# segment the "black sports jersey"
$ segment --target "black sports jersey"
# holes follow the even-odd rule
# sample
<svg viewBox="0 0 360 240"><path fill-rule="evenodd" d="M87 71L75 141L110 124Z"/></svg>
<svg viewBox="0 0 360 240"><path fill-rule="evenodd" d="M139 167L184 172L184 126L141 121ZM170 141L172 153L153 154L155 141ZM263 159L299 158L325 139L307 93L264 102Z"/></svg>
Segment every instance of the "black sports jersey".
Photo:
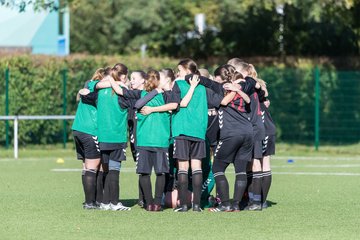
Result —
<svg viewBox="0 0 360 240"><path fill-rule="evenodd" d="M242 98L238 98L231 101L227 106L223 106L218 110L219 116L220 138L237 135L249 134L253 134L253 127L250 121L250 115L246 112L244 102Z"/></svg>
<svg viewBox="0 0 360 240"><path fill-rule="evenodd" d="M274 122L268 109L263 102L261 103L260 104L262 117L265 129L265 135L268 136L275 135L276 133L276 127Z"/></svg>
<svg viewBox="0 0 360 240"><path fill-rule="evenodd" d="M206 88L206 92L207 100L208 109L219 108L221 104L221 102L223 98L223 94L221 94L221 95L208 88Z"/></svg>
<svg viewBox="0 0 360 240"><path fill-rule="evenodd" d="M220 133L220 138L238 135L251 134L253 133L253 127L250 118L249 109L248 105L240 95L236 94L233 100L226 106L219 109L219 125L221 130ZM254 89L256 82L251 80L240 83L241 88L244 93L248 94L254 91Z"/></svg>
<svg viewBox="0 0 360 240"><path fill-rule="evenodd" d="M250 96L251 101L250 106L250 119L253 125L254 133L254 140L263 140L265 137L265 129L264 124L262 120L261 110L260 105L259 97L258 93L262 91L260 90L256 90L258 91L254 91Z"/></svg>
<svg viewBox="0 0 360 240"><path fill-rule="evenodd" d="M220 132L218 117L218 108L220 107L223 96L214 92L214 91L208 88L206 88L207 101L208 109L208 124L206 134L207 139L209 140L210 146L216 146L218 138L219 138L219 130Z"/></svg>
<svg viewBox="0 0 360 240"><path fill-rule="evenodd" d="M163 96L165 103L165 104L172 103L178 103L178 105L181 101L180 96L181 95L176 92L181 90L179 89L178 88L177 84L173 85L176 86L174 90L170 90L166 91L163 92Z"/></svg>

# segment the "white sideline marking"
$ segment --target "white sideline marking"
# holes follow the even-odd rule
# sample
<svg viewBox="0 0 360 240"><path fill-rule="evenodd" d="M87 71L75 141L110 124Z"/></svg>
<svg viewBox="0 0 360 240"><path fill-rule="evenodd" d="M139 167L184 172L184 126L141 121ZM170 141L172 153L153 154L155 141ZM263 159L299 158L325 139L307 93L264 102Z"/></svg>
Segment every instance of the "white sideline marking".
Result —
<svg viewBox="0 0 360 240"><path fill-rule="evenodd" d="M323 156L274 156L270 159L277 160L284 160L293 159L294 161L299 160L360 160L360 156L347 157L329 156L327 157Z"/></svg>
<svg viewBox="0 0 360 240"><path fill-rule="evenodd" d="M272 165L271 168L356 168L360 167L360 164L342 164L336 165L338 164L326 165L312 165L314 164L306 165L297 165L293 163L292 164L284 165Z"/></svg>
<svg viewBox="0 0 360 240"><path fill-rule="evenodd" d="M343 172L345 173L333 172L273 172L271 173L278 175L276 174L283 175L306 175L325 176L360 176L360 173L349 173Z"/></svg>
<svg viewBox="0 0 360 240"><path fill-rule="evenodd" d="M272 174L279 175L305 175L326 176L360 176L360 173L333 172L272 172ZM67 168L62 169L52 169L49 171L58 172L80 172L83 170L81 169L69 168ZM120 172L132 173L136 173L135 168L122 168ZM234 174L234 172L233 171L229 171L230 174Z"/></svg>

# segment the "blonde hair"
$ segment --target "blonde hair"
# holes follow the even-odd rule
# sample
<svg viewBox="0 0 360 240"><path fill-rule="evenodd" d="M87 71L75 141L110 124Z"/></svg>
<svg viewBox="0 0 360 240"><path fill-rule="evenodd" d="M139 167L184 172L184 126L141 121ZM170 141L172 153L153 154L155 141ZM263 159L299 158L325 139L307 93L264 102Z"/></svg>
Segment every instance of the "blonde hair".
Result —
<svg viewBox="0 0 360 240"><path fill-rule="evenodd" d="M152 91L153 90L159 86L160 82L160 75L158 71L154 70L150 70L147 72L147 76L146 81L144 85L144 89L148 92Z"/></svg>
<svg viewBox="0 0 360 240"><path fill-rule="evenodd" d="M201 76L203 76L207 78L210 78L210 74L208 70L203 68L199 69L198 70Z"/></svg>
<svg viewBox="0 0 360 240"><path fill-rule="evenodd" d="M245 61L239 58L233 58L229 60L228 60L227 64L231 65L235 67L240 63L244 63Z"/></svg>
<svg viewBox="0 0 360 240"><path fill-rule="evenodd" d="M91 79L92 80L100 80L104 78L105 73L105 69L104 68L100 68L96 70Z"/></svg>

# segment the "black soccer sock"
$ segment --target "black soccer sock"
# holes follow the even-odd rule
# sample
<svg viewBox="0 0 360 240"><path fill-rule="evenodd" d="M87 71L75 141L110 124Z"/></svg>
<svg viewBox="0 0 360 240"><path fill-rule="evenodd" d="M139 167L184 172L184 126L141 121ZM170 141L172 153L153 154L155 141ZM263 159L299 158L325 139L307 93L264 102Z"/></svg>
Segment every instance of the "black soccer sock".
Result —
<svg viewBox="0 0 360 240"><path fill-rule="evenodd" d="M239 204L242 198L247 186L247 176L245 172L239 172L241 173L236 173L236 177L234 189L234 194L233 198L234 204Z"/></svg>
<svg viewBox="0 0 360 240"><path fill-rule="evenodd" d="M230 205L229 200L229 185L226 177L224 173L222 172L221 172L214 173L214 174L216 185L216 189L221 201L221 204L225 206L229 206Z"/></svg>
<svg viewBox="0 0 360 240"><path fill-rule="evenodd" d="M154 203L158 205L161 205L161 202L164 191L165 185L165 174L157 174L156 177L155 192L155 196Z"/></svg>
<svg viewBox="0 0 360 240"><path fill-rule="evenodd" d="M98 171L97 175L96 184L96 202L98 203L102 203L103 199L104 183L104 175L103 171Z"/></svg>
<svg viewBox="0 0 360 240"><path fill-rule="evenodd" d="M262 179L262 172L258 171L260 172L253 172L253 178L251 186L252 186L252 192L253 198L252 202L255 204L261 204L261 193L262 183L261 185Z"/></svg>
<svg viewBox="0 0 360 240"><path fill-rule="evenodd" d="M93 169L87 169L84 176L84 182L85 198L85 202L88 204L94 203L95 202L96 184L96 173L97 171Z"/></svg>
<svg viewBox="0 0 360 240"><path fill-rule="evenodd" d="M104 177L104 186L103 199L102 203L107 204L111 203L110 202L110 179L109 172L107 172Z"/></svg>
<svg viewBox="0 0 360 240"><path fill-rule="evenodd" d="M186 205L188 205L187 201L188 183L188 171L186 170L179 170L178 173L178 194L181 206Z"/></svg>
<svg viewBox="0 0 360 240"><path fill-rule="evenodd" d="M264 173L263 171L262 188L262 201L263 203L266 202L269 190L271 185L272 179L272 175L271 171L265 171Z"/></svg>
<svg viewBox="0 0 360 240"><path fill-rule="evenodd" d="M86 170L84 169L83 168L81 176L83 189L84 193L85 196L85 174Z"/></svg>
<svg viewBox="0 0 360 240"><path fill-rule="evenodd" d="M193 204L200 204L201 196L202 184L203 178L202 171L201 169L199 170L193 170L192 173L192 179L193 197Z"/></svg>
<svg viewBox="0 0 360 240"><path fill-rule="evenodd" d="M141 187L140 180L141 175L139 175L138 183L139 195L138 201L139 199L139 201L143 201L145 204L145 201L143 191Z"/></svg>
<svg viewBox="0 0 360 240"><path fill-rule="evenodd" d="M154 203L154 200L152 194L152 189L150 175L148 174L143 174L139 176L139 180L142 191L143 191L146 204L146 205L150 205Z"/></svg>
<svg viewBox="0 0 360 240"><path fill-rule="evenodd" d="M248 199L247 200L247 201L252 202L253 196L252 187L253 173L254 172L250 171L246 173L247 177L247 186L245 191L246 191Z"/></svg>
<svg viewBox="0 0 360 240"><path fill-rule="evenodd" d="M117 170L109 170L109 172L107 178L109 182L109 189L110 203L114 204L114 205L118 204L119 200L119 193L120 189L119 184L119 178L120 172Z"/></svg>

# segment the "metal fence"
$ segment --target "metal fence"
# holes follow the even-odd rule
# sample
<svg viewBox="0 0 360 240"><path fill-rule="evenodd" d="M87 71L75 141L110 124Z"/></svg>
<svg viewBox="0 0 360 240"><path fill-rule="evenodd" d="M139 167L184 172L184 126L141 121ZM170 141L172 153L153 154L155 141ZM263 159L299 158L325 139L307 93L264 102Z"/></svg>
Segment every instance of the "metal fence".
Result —
<svg viewBox="0 0 360 240"><path fill-rule="evenodd" d="M58 115L53 115L51 116L0 116L0 120L3 120L7 122L10 120L14 121L13 122L13 140L14 158L17 159L18 157L18 147L19 143L18 142L18 138L19 120L64 120L65 124L67 120L73 120L75 116ZM64 148L66 148L67 136L67 132L65 128L64 134L64 138L63 140Z"/></svg>
<svg viewBox="0 0 360 240"><path fill-rule="evenodd" d="M277 126L277 139L282 142L314 145L316 149L323 144L329 144L333 145L358 143L360 139L360 71L338 71L332 67L320 66L315 68L284 68L266 67L258 69L259 76L267 82L271 101L270 111ZM0 104L0 112L9 117L4 121L0 121L0 145L9 147L16 141L20 146L26 144L42 144L63 143L65 148L67 141L71 141L69 124L67 116L75 114L77 105L76 94L91 74L71 75L66 69L58 72L44 73L40 76L20 68L0 69L0 73L4 78L5 86L0 87L0 101L5 104ZM14 136L16 114L18 119L22 121L17 137ZM56 115L58 121L45 120L42 116ZM34 115L40 118L36 121L29 120Z"/></svg>

